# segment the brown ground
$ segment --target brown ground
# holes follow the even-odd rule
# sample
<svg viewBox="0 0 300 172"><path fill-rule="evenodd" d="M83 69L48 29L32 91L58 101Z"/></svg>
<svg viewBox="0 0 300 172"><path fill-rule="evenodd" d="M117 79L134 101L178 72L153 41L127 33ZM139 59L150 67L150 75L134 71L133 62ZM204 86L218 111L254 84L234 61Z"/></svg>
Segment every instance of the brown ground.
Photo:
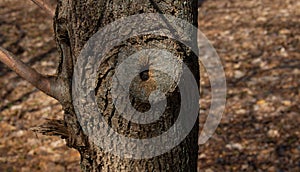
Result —
<svg viewBox="0 0 300 172"><path fill-rule="evenodd" d="M200 30L210 39L222 59L226 74L228 87L227 106L222 121L213 137L205 144L200 146L199 157L199 171L268 171L272 172L291 171L300 171L300 131L298 127L300 121L300 2L296 0L249 0L245 1L235 0L218 1L214 0L208 0L199 11ZM0 171L79 171L79 156L77 152L66 147L63 140L56 137L44 136L33 132L29 129L38 125L49 118L62 118L61 106L53 99L38 91L0 63ZM9 0L0 0L0 45L10 50L21 59L39 71L45 74L54 74L58 60L57 53L53 39L52 22L47 15L29 1ZM204 96L201 100L203 113L201 117L205 120L205 113L209 105L209 85L205 78L202 83L204 90Z"/></svg>

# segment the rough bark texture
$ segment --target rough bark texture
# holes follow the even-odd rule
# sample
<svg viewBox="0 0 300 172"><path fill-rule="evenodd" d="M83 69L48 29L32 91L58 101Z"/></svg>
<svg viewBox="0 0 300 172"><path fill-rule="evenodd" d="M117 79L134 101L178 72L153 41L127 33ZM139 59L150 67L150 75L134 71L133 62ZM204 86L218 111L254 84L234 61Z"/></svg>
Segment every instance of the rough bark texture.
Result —
<svg viewBox="0 0 300 172"><path fill-rule="evenodd" d="M61 59L58 71L58 76L64 80L70 90L65 90L61 95L66 98L61 102L65 111L65 115L64 120L66 131L61 131L66 139L68 146L77 149L81 155L81 164L83 171L196 171L198 148L197 142L198 134L198 124L196 124L186 139L179 145L167 153L150 159L137 160L129 159L123 159L109 153L106 153L95 145L83 132L80 126L72 105L71 96L71 80L73 73L73 68L78 56L84 45L93 34L106 25L120 18L141 13L160 13L169 14L184 19L197 26L197 1L161 0L84 0L78 1L74 0L59 0L54 20L54 26L57 44L59 48ZM119 115L111 101L110 88L111 76L114 74L116 65L123 59L135 52L144 48L159 48L168 50L183 60L193 73L197 82L199 79L198 62L188 48L171 39L162 37L156 37L152 35L145 35L145 36L133 38L120 45L107 54L106 53L107 62L99 66L99 75L96 91L98 105L106 120L114 130L128 137L141 138L153 137L160 134L168 129L176 119L179 110L180 98L178 94L178 87L172 92L168 92L168 106L163 116L155 123L151 125L138 125L124 119ZM131 98L133 106L140 111L144 111L149 108L147 102L143 102L136 98L138 90L133 86ZM146 81L137 79L136 83L148 87L149 92L153 91L155 83L151 78L151 70L146 76Z"/></svg>

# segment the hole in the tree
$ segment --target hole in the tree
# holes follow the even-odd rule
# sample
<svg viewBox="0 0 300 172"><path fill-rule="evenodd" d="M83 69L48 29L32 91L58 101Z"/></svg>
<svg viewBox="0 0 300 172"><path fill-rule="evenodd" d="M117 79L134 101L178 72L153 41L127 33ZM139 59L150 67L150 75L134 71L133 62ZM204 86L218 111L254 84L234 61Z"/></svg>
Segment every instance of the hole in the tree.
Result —
<svg viewBox="0 0 300 172"><path fill-rule="evenodd" d="M147 81L149 78L149 70L147 70L140 72L139 76L140 74L140 79L143 81Z"/></svg>

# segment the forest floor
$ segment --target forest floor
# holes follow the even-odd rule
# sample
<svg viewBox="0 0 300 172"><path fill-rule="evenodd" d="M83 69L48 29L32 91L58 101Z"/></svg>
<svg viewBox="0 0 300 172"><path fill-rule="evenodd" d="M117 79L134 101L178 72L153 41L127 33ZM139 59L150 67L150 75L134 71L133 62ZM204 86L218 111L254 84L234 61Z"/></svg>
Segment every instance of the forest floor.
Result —
<svg viewBox="0 0 300 172"><path fill-rule="evenodd" d="M227 82L227 104L222 120L212 138L200 147L199 154L199 171L209 172L218 171L268 171L272 172L291 171L300 171L300 43L300 1L292 0L249 0L245 1L233 0L220 1L214 0L207 0L199 10L199 23L200 29L209 39L221 58L225 70ZM37 90L1 63L0 64L0 171L21 171L25 172L46 171L80 171L80 155L73 149L67 148L64 141L57 137L44 136L30 130L48 119L61 119L64 115L58 102ZM58 62L58 55L53 34L52 21L47 15L30 1L8 0L1 0L0 5L0 46L5 47L38 71L45 74L55 74ZM210 101L210 85L205 77L201 83L203 90L203 96L201 100L201 112L200 116L201 126L205 120Z"/></svg>

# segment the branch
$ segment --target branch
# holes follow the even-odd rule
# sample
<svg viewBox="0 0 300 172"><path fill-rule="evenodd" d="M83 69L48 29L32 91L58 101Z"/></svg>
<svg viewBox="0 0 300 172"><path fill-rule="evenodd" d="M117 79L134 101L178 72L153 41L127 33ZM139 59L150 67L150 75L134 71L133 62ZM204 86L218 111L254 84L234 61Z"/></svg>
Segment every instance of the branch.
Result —
<svg viewBox="0 0 300 172"><path fill-rule="evenodd" d="M55 14L55 9L51 8L51 7L47 2L46 4L45 0L30 0L42 9L46 11L50 16L51 17L53 18Z"/></svg>
<svg viewBox="0 0 300 172"><path fill-rule="evenodd" d="M9 52L1 47L0 48L0 61L7 65L10 69L14 71L23 78L29 82L34 86L43 92L56 99L60 101L62 100L61 90L66 90L65 85L62 80L61 80L56 77L51 77L45 76L39 73L35 70L24 63L20 60L15 57Z"/></svg>

